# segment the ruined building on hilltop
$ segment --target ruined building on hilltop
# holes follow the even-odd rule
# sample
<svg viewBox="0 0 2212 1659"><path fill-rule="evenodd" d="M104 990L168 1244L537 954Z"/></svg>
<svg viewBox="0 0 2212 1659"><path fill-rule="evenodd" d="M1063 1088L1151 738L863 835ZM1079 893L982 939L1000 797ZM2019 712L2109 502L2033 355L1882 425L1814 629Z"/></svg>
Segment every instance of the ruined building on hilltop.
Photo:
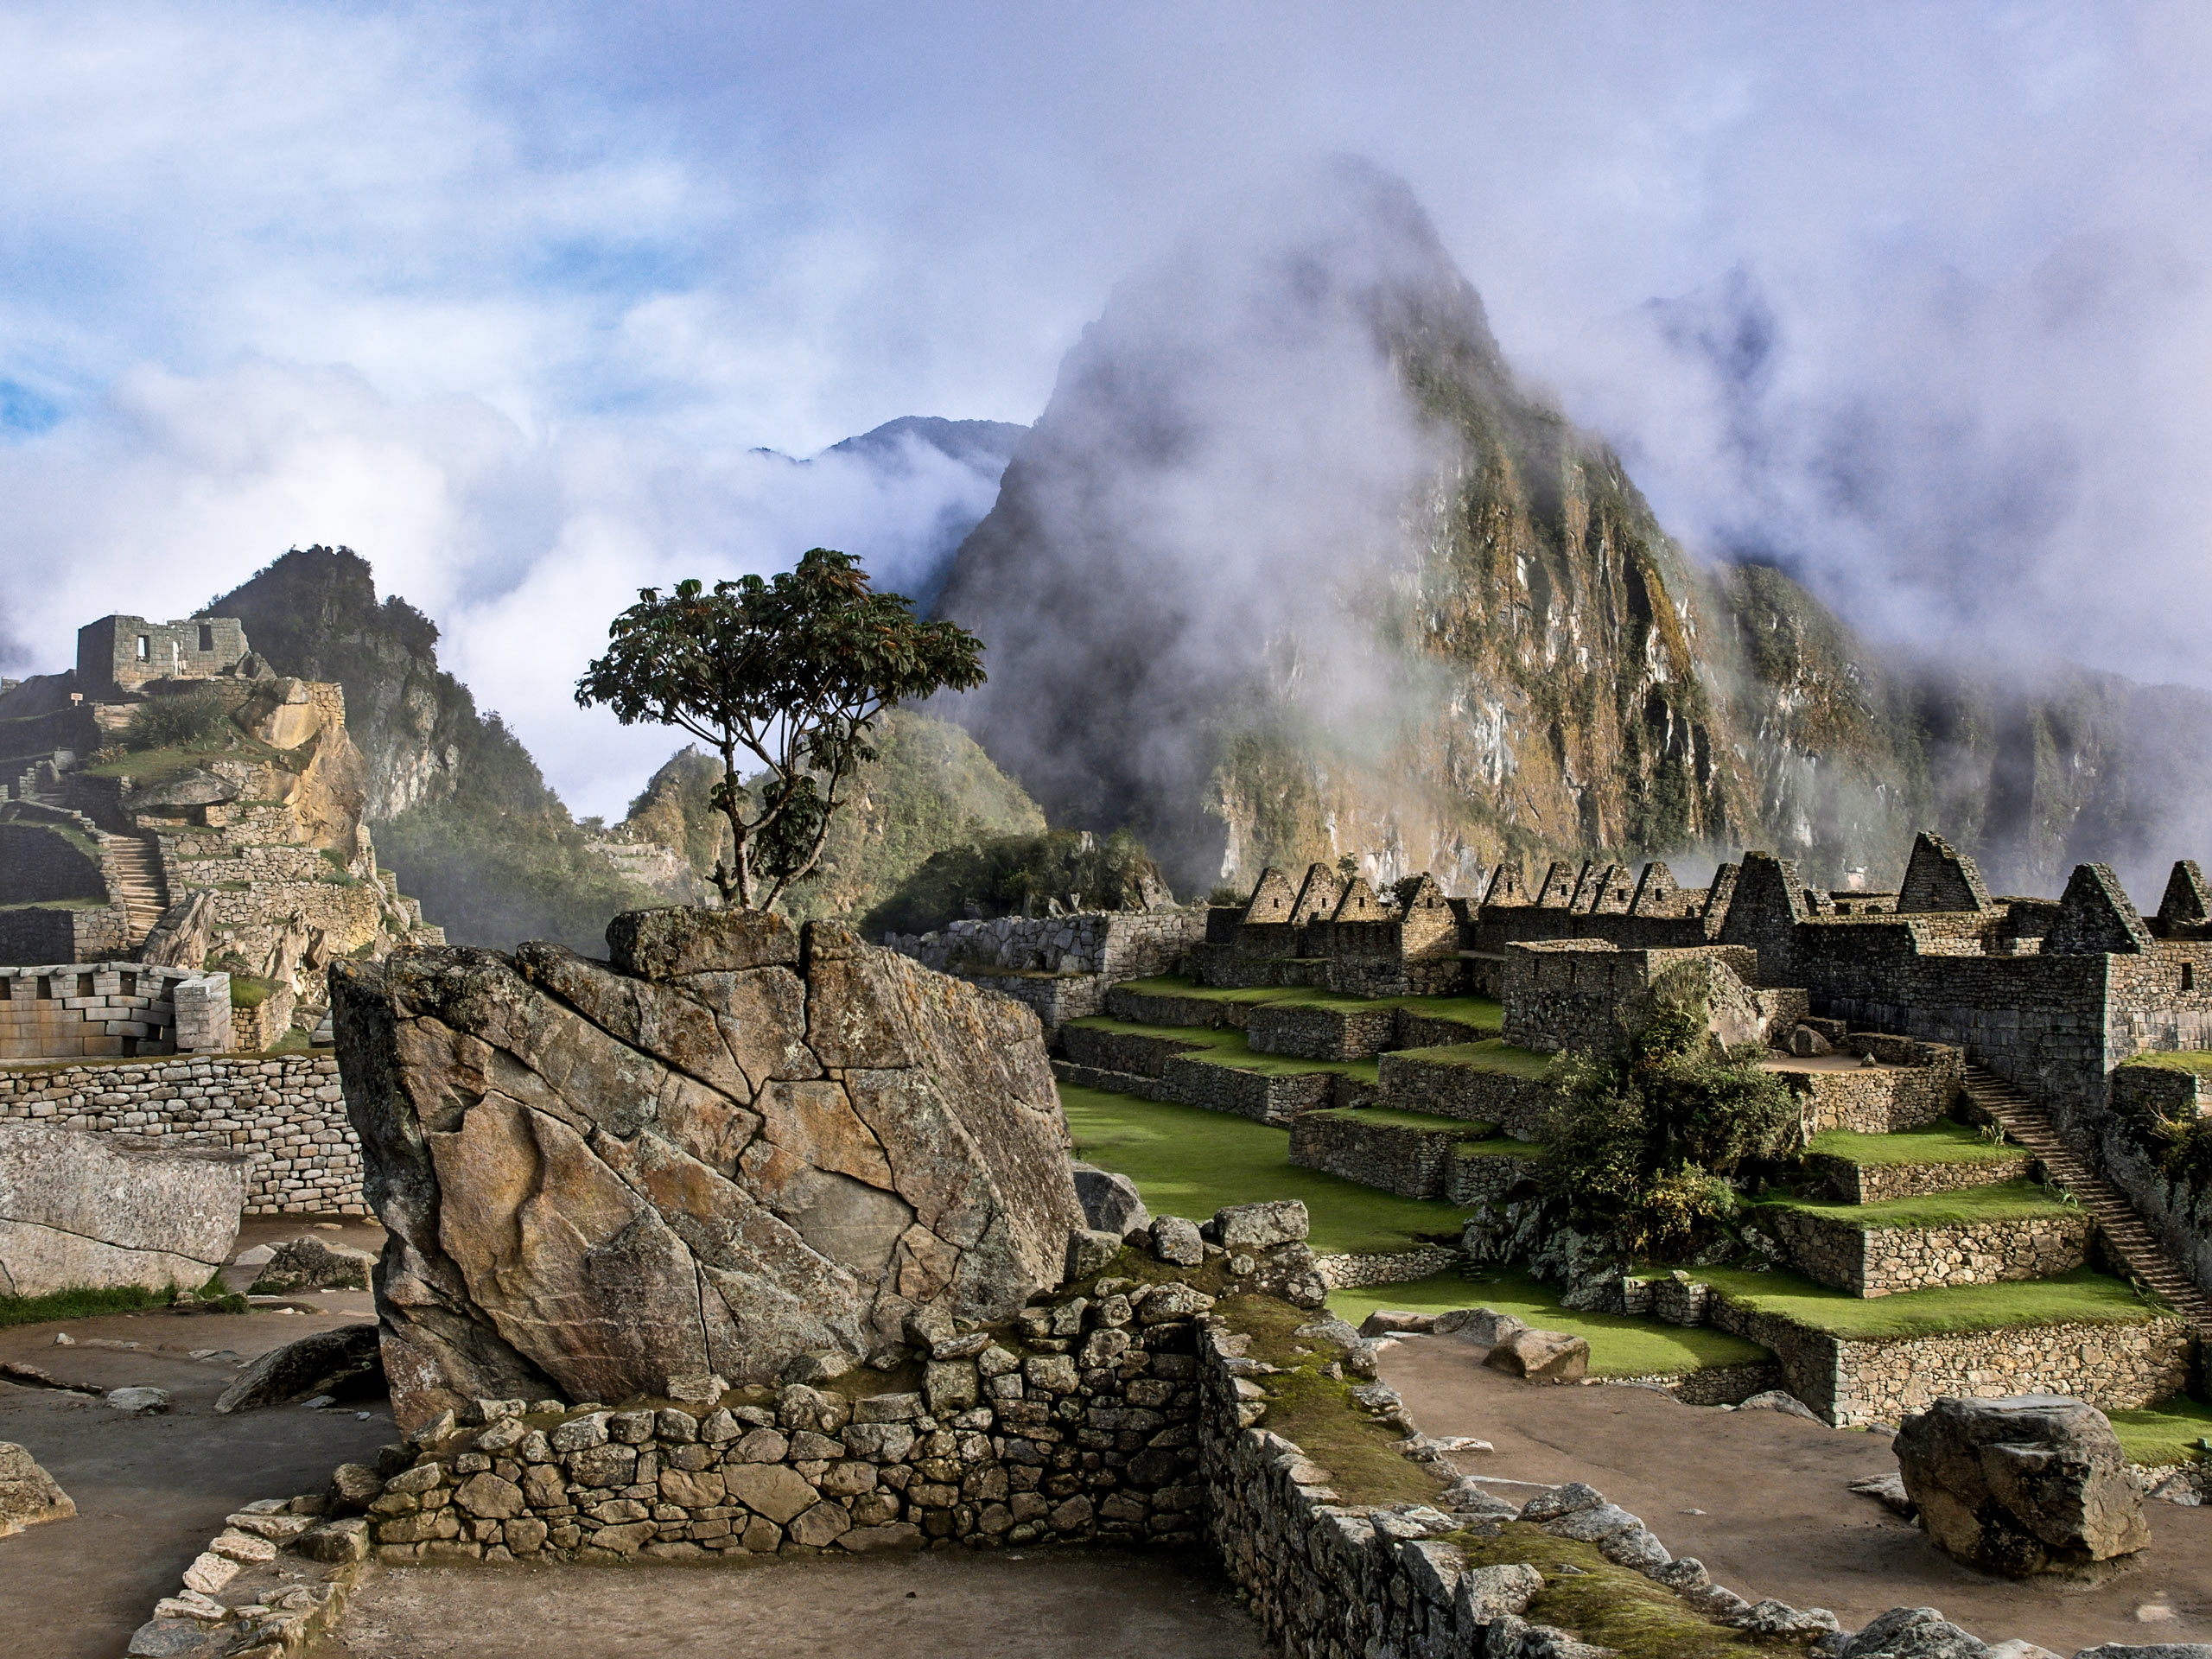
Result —
<svg viewBox="0 0 2212 1659"><path fill-rule="evenodd" d="M174 1052L180 1046L265 1049L325 1001L319 969L336 957L380 957L397 943L439 938L377 861L364 815L366 765L347 734L340 687L276 675L254 652L237 620L204 615L162 623L118 613L80 628L73 671L0 684L0 1058L112 1056ZM178 997L205 1000L209 972L226 979L222 999L235 1015L187 1032Z"/></svg>

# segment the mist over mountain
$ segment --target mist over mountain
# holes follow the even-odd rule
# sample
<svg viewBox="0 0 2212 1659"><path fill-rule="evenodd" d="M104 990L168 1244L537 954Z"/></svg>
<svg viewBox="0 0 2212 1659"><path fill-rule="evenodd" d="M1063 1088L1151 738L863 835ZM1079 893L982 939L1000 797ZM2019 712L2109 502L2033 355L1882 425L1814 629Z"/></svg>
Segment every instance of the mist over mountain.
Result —
<svg viewBox="0 0 2212 1659"><path fill-rule="evenodd" d="M959 715L1059 823L1138 830L1184 892L1277 863L1362 852L1383 876L1427 868L1464 887L1500 857L1675 855L1696 862L1759 844L1801 859L1808 880L1879 887L1895 880L1913 828L1935 826L1980 855L1999 885L2052 891L2076 858L2111 858L2140 887L2189 847L2210 696L2064 666L2026 664L1999 639L1941 651L1878 647L1787 575L1789 519L1748 513L1735 562L1693 559L1665 532L1613 450L1515 378L1483 311L1405 184L1349 159L1310 171L1211 219L1167 259L1124 282L1064 363L1052 397L1006 474L996 504L958 551L938 607L985 638L991 683L959 702ZM1772 324L1744 284L1662 320L1743 391L1733 440L1757 470L1760 382Z"/></svg>

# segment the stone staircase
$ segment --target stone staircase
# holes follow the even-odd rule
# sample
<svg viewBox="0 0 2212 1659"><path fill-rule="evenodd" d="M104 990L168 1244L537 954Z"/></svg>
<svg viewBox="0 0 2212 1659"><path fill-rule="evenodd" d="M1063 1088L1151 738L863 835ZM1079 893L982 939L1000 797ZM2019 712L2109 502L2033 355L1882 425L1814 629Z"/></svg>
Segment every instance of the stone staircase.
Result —
<svg viewBox="0 0 2212 1659"><path fill-rule="evenodd" d="M1965 1088L1972 1103L2001 1127L2006 1136L2034 1154L2050 1180L2066 1188L2094 1221L2108 1250L2140 1284L2167 1301L2202 1339L2212 1338L2212 1301L2171 1258L2119 1188L2097 1172L2088 1157L2063 1142L2045 1110L2015 1086L1978 1065L1967 1067Z"/></svg>
<svg viewBox="0 0 2212 1659"><path fill-rule="evenodd" d="M103 842L104 861L109 870L111 894L124 900L129 913L129 944L134 950L141 946L168 906L164 879L157 854L150 842L136 837L108 836Z"/></svg>

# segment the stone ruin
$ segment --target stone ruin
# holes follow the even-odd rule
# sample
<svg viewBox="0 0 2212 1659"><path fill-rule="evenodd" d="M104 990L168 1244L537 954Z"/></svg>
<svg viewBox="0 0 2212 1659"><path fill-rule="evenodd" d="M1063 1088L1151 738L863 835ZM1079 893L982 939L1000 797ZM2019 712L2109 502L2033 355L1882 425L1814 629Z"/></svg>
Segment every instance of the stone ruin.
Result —
<svg viewBox="0 0 2212 1659"><path fill-rule="evenodd" d="M0 963L27 965L132 961L194 971L210 966L268 980L277 988L242 1023L237 1046L262 1049L320 1001L321 970L331 959L441 938L377 861L365 819L366 762L347 734L341 687L278 676L252 651L235 619L201 617L162 624L118 614L81 628L73 671L0 685ZM121 740L141 709L186 693L215 700L242 740L151 777L134 776Z"/></svg>
<svg viewBox="0 0 2212 1659"><path fill-rule="evenodd" d="M376 1280L386 1370L400 1421L411 1426L482 1398L616 1400L669 1391L672 1377L772 1380L798 1358L832 1372L898 1344L912 1319L934 1314L969 1323L1006 1319L1062 1276L1071 1233L1084 1227L1068 1162L1068 1136L1037 1021L1024 1010L817 921L798 931L773 913L664 909L617 918L606 964L537 944L513 954L437 947L332 969L340 1073L367 1162L366 1191L390 1236Z"/></svg>

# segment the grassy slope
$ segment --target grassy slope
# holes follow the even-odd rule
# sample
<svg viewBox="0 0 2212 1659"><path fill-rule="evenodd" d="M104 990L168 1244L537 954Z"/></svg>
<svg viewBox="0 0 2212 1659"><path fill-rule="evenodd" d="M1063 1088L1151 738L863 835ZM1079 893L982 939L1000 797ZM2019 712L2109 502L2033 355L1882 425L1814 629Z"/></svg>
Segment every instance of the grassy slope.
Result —
<svg viewBox="0 0 2212 1659"><path fill-rule="evenodd" d="M1828 1130L1813 1138L1807 1149L1809 1154L1830 1156L1861 1166L1992 1162L2024 1156L2022 1147L1990 1142L1980 1131L1965 1124L1945 1122L1924 1128L1884 1134L1865 1134L1845 1130Z"/></svg>
<svg viewBox="0 0 2212 1659"><path fill-rule="evenodd" d="M1287 1131L1235 1116L1062 1084L1060 1090L1079 1157L1133 1178L1154 1211L1205 1218L1224 1205L1287 1198L1304 1200L1312 1219L1312 1247L1321 1253L1404 1250L1440 1237L1457 1239L1464 1218L1458 1206L1406 1198L1287 1163Z"/></svg>
<svg viewBox="0 0 2212 1659"><path fill-rule="evenodd" d="M1135 1024L1109 1016L1090 1016L1071 1023L1089 1028L1189 1044L1205 1052L1191 1053L1185 1058L1261 1075L1284 1076L1326 1072L1351 1077L1374 1085L1379 1083L1377 1064L1375 1060L1317 1060L1250 1051L1244 1033L1232 1027L1166 1027Z"/></svg>
<svg viewBox="0 0 2212 1659"><path fill-rule="evenodd" d="M2199 1441L2212 1434L2212 1406L2199 1403L2183 1395L2176 1395L2157 1405L2141 1409L2107 1414L2128 1457L2135 1463L2153 1467L2201 1459L2206 1454Z"/></svg>
<svg viewBox="0 0 2212 1659"><path fill-rule="evenodd" d="M1480 1122L1381 1107L1331 1109L1327 1116L1349 1122L1376 1126L1423 1130L1433 1133L1486 1138L1495 1134L1495 1126Z"/></svg>
<svg viewBox="0 0 2212 1659"><path fill-rule="evenodd" d="M1773 1199L1753 1209L1788 1209L1803 1212L1823 1220L1864 1231L1948 1227L2016 1220L2032 1220L2076 1211L2047 1187L2021 1180L1859 1205L1789 1198Z"/></svg>
<svg viewBox="0 0 2212 1659"><path fill-rule="evenodd" d="M1745 1339L1710 1326L1678 1327L1647 1319L1570 1310L1559 1306L1554 1288L1539 1284L1518 1269L1488 1268L1465 1273L1452 1270L1408 1283L1338 1290L1331 1296L1330 1308L1356 1324L1378 1307L1434 1313L1479 1305L1510 1313L1532 1325L1581 1335L1591 1344L1592 1375L1612 1376L1673 1375L1710 1367L1755 1362L1769 1357L1766 1350Z"/></svg>
<svg viewBox="0 0 2212 1659"><path fill-rule="evenodd" d="M2153 1310L2122 1281L2085 1268L2043 1281L1926 1289L1865 1300L1785 1273L1713 1268L1696 1270L1695 1276L1757 1311L1770 1313L1849 1339L1874 1339L2001 1329L2018 1325L2060 1323L2139 1323L2153 1316Z"/></svg>
<svg viewBox="0 0 2212 1659"><path fill-rule="evenodd" d="M1501 1038L1475 1042L1398 1051L1403 1057L1427 1063L1461 1066L1478 1071L1500 1073L1535 1081L1544 1077L1554 1058L1551 1055L1508 1046Z"/></svg>
<svg viewBox="0 0 2212 1659"><path fill-rule="evenodd" d="M2122 1065L2180 1071L2200 1076L2212 1075L2212 1051L2182 1051L2145 1053L2132 1057Z"/></svg>
<svg viewBox="0 0 2212 1659"><path fill-rule="evenodd" d="M1163 976L1123 982L1122 987L1138 994L1224 1002L1344 1008L1408 1008L1431 1017L1457 1020L1495 1029L1502 1026L1503 1008L1497 1001L1481 997L1404 996L1370 999L1318 988L1298 987L1221 988L1207 986L1194 979L1174 976Z"/></svg>

